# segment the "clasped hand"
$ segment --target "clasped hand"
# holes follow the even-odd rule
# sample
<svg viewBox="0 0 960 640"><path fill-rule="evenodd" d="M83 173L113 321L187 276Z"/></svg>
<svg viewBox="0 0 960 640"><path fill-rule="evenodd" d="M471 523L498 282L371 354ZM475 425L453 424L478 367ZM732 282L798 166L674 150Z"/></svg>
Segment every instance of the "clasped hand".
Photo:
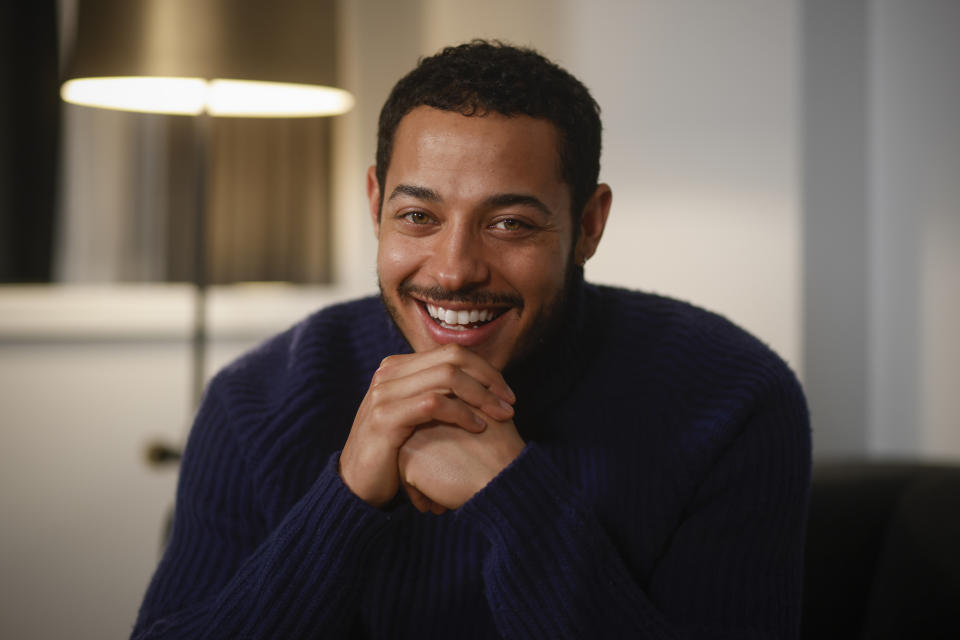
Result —
<svg viewBox="0 0 960 640"><path fill-rule="evenodd" d="M393 498L402 484L417 509L436 513L458 508L484 487L523 450L524 444L512 422L515 397L498 370L476 354L458 345L450 344L428 352L390 356L381 363L360 406L340 458L340 473L346 485L359 497L374 506L382 506Z"/></svg>

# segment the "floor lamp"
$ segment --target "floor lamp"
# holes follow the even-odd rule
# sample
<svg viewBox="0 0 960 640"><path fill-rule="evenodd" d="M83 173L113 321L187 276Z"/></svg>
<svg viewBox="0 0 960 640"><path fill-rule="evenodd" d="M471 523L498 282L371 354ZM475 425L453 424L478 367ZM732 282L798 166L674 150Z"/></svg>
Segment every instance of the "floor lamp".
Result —
<svg viewBox="0 0 960 640"><path fill-rule="evenodd" d="M195 296L192 349L192 385L195 407L203 392L207 335L207 288L206 259L211 117L310 117L336 115L351 110L355 100L348 92L334 87L335 68L335 1L329 0L78 0L73 48L65 69L61 95L66 102L92 107L193 117L196 122L197 178L194 271ZM176 450L149 453L155 458L176 457Z"/></svg>

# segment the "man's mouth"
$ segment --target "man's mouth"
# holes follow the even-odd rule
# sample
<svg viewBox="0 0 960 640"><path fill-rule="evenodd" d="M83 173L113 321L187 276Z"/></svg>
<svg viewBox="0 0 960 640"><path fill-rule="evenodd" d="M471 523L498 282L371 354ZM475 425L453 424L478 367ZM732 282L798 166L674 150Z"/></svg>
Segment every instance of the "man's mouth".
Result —
<svg viewBox="0 0 960 640"><path fill-rule="evenodd" d="M422 303L435 323L446 329L460 331L478 328L492 321L507 311L507 308L485 309L476 308L472 309L449 309L429 303Z"/></svg>

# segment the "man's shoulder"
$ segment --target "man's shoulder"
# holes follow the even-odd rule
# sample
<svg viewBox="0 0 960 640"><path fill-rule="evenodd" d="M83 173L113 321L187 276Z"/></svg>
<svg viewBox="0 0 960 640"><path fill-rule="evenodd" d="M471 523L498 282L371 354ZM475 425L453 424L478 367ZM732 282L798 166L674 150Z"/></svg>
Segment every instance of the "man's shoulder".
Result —
<svg viewBox="0 0 960 640"><path fill-rule="evenodd" d="M723 316L695 304L661 294L606 285L587 284L588 306L599 310L605 319L615 325L626 324L635 329L641 329L648 334L652 332L660 338L661 333L690 332L695 335L703 331L716 332L756 340L752 335Z"/></svg>
<svg viewBox="0 0 960 640"><path fill-rule="evenodd" d="M733 374L752 376L759 372L791 380L795 376L782 358L760 339L724 316L691 303L659 294L600 285L589 285L588 290L595 321L600 324L608 342L617 346L621 353L630 353L656 367L669 367L673 370L709 369L725 376Z"/></svg>
<svg viewBox="0 0 960 640"><path fill-rule="evenodd" d="M664 296L609 287L593 287L595 326L603 336L597 371L601 371L606 391L611 397L628 398L647 407L648 428L652 412L657 413L671 431L687 433L686 429L695 428L698 442L724 443L739 433L750 415L769 410L783 419L768 427L784 435L808 437L808 413L801 385L789 365L761 340L721 315L689 303Z"/></svg>

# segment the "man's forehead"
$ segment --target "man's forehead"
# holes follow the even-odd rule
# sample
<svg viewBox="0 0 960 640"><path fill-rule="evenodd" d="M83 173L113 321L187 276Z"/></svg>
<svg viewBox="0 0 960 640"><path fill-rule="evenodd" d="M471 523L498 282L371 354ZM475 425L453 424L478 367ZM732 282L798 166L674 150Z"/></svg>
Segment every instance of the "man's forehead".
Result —
<svg viewBox="0 0 960 640"><path fill-rule="evenodd" d="M468 172L483 170L500 172L501 177L539 175L543 181L563 182L562 167L558 143L558 132L553 122L524 115L507 116L497 112L486 112L482 115L467 115L420 105L402 118L395 134L387 181L422 183L426 181L410 180L397 174L413 171L438 172L457 170ZM393 187L388 186L388 196Z"/></svg>

